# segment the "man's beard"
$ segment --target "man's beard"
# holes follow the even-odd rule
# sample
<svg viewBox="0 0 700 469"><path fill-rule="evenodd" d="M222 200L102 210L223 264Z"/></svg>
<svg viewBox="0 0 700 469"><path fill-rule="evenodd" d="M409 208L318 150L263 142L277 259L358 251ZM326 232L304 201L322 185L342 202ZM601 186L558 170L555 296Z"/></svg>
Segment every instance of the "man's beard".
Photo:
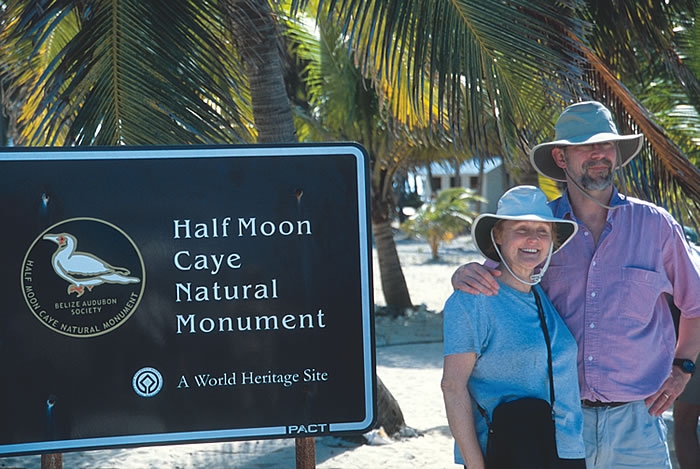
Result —
<svg viewBox="0 0 700 469"><path fill-rule="evenodd" d="M588 175L585 166L584 168L584 172L580 179L579 183L584 189L598 191L606 189L612 184L613 178L613 174L611 166L606 175L600 176L595 178Z"/></svg>

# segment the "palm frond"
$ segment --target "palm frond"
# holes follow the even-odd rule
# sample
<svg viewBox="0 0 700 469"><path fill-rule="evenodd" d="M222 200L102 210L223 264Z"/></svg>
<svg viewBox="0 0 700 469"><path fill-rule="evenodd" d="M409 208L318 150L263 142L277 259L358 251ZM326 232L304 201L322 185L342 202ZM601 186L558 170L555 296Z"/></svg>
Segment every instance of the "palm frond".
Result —
<svg viewBox="0 0 700 469"><path fill-rule="evenodd" d="M680 79L675 81L684 88L689 103L700 113L700 57L697 52L700 48L700 1L694 0L693 8L683 13L679 13L676 26L674 27L676 48L672 50L673 54L671 64L675 74Z"/></svg>
<svg viewBox="0 0 700 469"><path fill-rule="evenodd" d="M468 147L483 146L487 140L485 132L485 118L495 116L499 125L542 120L540 109L550 108L548 95L560 93L563 89L547 89L541 79L541 70L556 70L570 82L580 81L581 71L571 58L576 55L577 44L559 31L566 30L581 32L585 25L572 14L580 6L578 2L519 1L509 2L480 2L452 0L388 0L354 1L320 0L317 17L327 14L336 18L363 73L377 82L385 81L393 91L394 115L403 121L411 114L428 115L439 131L443 128L443 119L449 119L449 128L456 129L455 137L464 129ZM561 63L572 64L563 68ZM512 126L508 133L514 135Z"/></svg>
<svg viewBox="0 0 700 469"><path fill-rule="evenodd" d="M586 37L574 38L581 41L589 70L586 79L592 86L579 92L579 99L597 99L612 108L621 131L644 133L646 138L644 149L623 174L631 193L669 209L678 219L697 224L700 218L698 193L700 182L698 170L687 157L698 150L690 135L694 125L670 126L669 112L684 104L694 105L696 110L700 109L700 84L691 67L694 48L690 46L697 24L694 20L697 0L684 0L669 2L650 2L589 0L582 17L593 24L593 28Z"/></svg>
<svg viewBox="0 0 700 469"><path fill-rule="evenodd" d="M245 109L247 100L242 71L221 25L212 19L219 18L216 3L175 0L169 2L129 0L116 2L94 0L89 2L35 2L26 9L17 9L15 22L3 32L6 43L21 49L4 72L17 101L27 99L34 104L23 116L22 137L19 143L36 145L49 144L55 145L90 144L97 145L228 142L249 140L249 116L239 110ZM31 46L33 56L46 57L44 62L24 62L21 57ZM50 45L59 39L62 45L52 54L45 54ZM44 110L42 119L36 119L39 110Z"/></svg>
<svg viewBox="0 0 700 469"><path fill-rule="evenodd" d="M593 84L592 97L606 104L614 114L620 133L644 133L645 142L642 152L625 170L633 193L644 199L652 201L666 208L681 220L693 219L697 223L697 208L700 201L700 171L692 165L686 156L677 145L656 122L652 115L647 110L612 73L599 57L591 52L586 55L592 67L589 80Z"/></svg>

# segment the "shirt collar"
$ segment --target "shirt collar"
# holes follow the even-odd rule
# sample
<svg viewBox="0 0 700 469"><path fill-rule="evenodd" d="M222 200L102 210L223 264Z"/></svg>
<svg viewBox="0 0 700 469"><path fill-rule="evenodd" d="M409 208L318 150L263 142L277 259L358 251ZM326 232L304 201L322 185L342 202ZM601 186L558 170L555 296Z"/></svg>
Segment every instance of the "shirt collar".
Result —
<svg viewBox="0 0 700 469"><path fill-rule="evenodd" d="M576 220L576 218L573 212L568 195L568 190L565 190L563 194L552 206L555 217L567 219ZM629 203L626 196L619 193L619 192L615 186L613 186L613 190L609 206L614 207L628 205ZM608 210L607 219L610 220L615 210Z"/></svg>
<svg viewBox="0 0 700 469"><path fill-rule="evenodd" d="M609 205L612 207L620 206L629 204L629 200L628 202L627 197L628 196L620 194L616 187L614 185L613 187L613 191L610 203Z"/></svg>

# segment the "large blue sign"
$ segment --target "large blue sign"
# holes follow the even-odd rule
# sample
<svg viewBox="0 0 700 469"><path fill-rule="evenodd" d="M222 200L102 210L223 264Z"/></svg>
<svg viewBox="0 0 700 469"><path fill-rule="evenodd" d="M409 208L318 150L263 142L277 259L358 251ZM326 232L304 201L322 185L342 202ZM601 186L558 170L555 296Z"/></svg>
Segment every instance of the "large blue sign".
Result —
<svg viewBox="0 0 700 469"><path fill-rule="evenodd" d="M375 377L367 154L356 144L315 145L57 149L6 149L0 153L0 217L4 225L0 253L0 320L0 455L25 454L183 442L295 437L366 431L373 424Z"/></svg>

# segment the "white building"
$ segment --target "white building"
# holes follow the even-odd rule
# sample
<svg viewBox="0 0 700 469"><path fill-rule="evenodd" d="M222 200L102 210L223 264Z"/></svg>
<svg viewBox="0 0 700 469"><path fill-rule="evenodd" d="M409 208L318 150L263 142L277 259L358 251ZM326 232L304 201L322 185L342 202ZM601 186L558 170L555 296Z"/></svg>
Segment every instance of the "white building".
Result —
<svg viewBox="0 0 700 469"><path fill-rule="evenodd" d="M496 213L498 200L508 187L507 176L501 157L493 157L483 161L483 173L480 168L481 162L477 159L463 162L459 168L459 178L454 166L443 163L430 163L431 177L429 182L428 171L426 167L419 168L416 172L416 184L419 194L427 199L429 194L436 193L445 188L454 187L464 187L476 190L479 186L479 177L483 174L483 180L481 186L480 195L488 201L482 205L481 212Z"/></svg>

